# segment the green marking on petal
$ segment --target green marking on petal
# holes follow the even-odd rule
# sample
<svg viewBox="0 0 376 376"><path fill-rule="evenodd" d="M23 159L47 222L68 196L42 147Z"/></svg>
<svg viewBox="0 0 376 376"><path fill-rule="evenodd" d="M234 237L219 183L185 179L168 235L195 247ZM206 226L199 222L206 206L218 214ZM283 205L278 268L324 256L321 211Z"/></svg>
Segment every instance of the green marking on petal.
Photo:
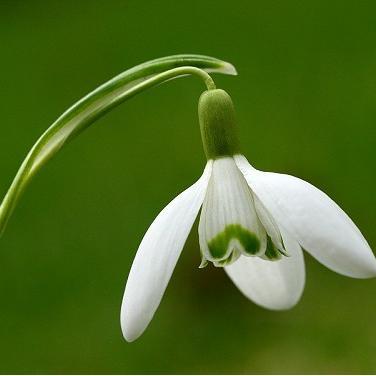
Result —
<svg viewBox="0 0 376 376"><path fill-rule="evenodd" d="M263 258L268 259L266 260L274 261L278 260L282 258L282 253L273 243L270 237L268 235L267 238L267 245L265 253Z"/></svg>
<svg viewBox="0 0 376 376"><path fill-rule="evenodd" d="M212 257L219 260L225 258L228 250L229 244L231 240L238 240L241 245L246 253L250 255L255 255L258 251L260 247L260 242L256 235L238 224L232 224L227 226L226 226L224 230L216 235L213 239L208 242L209 251Z"/></svg>

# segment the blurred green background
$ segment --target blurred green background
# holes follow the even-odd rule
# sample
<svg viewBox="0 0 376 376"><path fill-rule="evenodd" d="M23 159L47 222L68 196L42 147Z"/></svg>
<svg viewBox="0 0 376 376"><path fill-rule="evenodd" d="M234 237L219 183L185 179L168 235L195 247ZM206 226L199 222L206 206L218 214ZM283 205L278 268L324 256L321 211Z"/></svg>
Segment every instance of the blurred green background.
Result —
<svg viewBox="0 0 376 376"><path fill-rule="evenodd" d="M306 254L307 280L303 299L291 312L269 312L245 300L219 268L198 269L199 259L197 229L192 232L158 312L145 334L131 345L123 341L119 323L119 311L124 286L136 249L146 229L162 207L200 175L205 162L200 140L197 116L197 100L204 86L196 78L183 78L143 93L105 116L52 160L33 181L12 218L0 243L0 373L376 373L376 280L353 280L330 272ZM231 61L238 69L239 77L214 76L218 86L230 92L236 105L244 153L257 168L297 175L311 182L331 195L350 215L359 226L373 248L376 244L375 145L376 100L376 1L146 1L0 1L1 88L0 193L4 195L23 157L39 135L72 103L103 82L127 68L150 59L177 53L202 53Z"/></svg>

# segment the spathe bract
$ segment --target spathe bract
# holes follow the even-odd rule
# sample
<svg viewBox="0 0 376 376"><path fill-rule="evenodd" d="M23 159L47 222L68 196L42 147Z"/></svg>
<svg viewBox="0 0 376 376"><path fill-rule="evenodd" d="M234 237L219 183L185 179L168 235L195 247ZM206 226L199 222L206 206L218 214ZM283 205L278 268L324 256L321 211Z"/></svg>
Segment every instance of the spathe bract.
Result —
<svg viewBox="0 0 376 376"><path fill-rule="evenodd" d="M211 78L206 72L220 73L230 75L236 75L236 70L231 64L221 60L207 56L190 54L184 54L165 57L149 61L127 70L103 84L77 102L67 110L44 132L31 149L22 163L13 181L0 206L0 235L3 231L21 195L37 171L56 154L59 150L102 116L123 102L144 91L172 79L188 75L199 76L209 89L215 87L214 83Z"/></svg>

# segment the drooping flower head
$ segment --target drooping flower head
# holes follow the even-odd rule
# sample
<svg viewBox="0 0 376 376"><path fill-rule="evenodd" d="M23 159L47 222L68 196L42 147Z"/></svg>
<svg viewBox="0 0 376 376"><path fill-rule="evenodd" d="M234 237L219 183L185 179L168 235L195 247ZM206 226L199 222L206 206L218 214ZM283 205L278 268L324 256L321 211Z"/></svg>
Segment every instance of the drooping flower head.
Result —
<svg viewBox="0 0 376 376"><path fill-rule="evenodd" d="M199 100L199 115L203 142L205 153L209 161L213 161L211 174L201 212L199 227L200 248L202 253L202 266L206 265L209 260L216 266L223 266L231 264L242 255L246 257L257 256L269 260L277 260L286 254L282 243L280 234L269 215L264 226L256 211L256 203L248 184L236 164L234 157L239 155L239 143L235 123L235 114L231 99L225 91L216 89L204 92ZM257 201L258 206L263 205ZM264 210L264 216L268 216Z"/></svg>
<svg viewBox="0 0 376 376"><path fill-rule="evenodd" d="M202 260L200 267L204 267L211 263L217 267L222 267L243 294L256 303L266 308L278 310L291 308L298 302L304 288L305 274L302 247L327 267L341 274L359 279L376 276L376 261L371 249L354 223L327 195L310 184L293 176L259 171L252 167L241 153L237 136L234 108L230 96L223 90L215 89L206 91L200 97L198 110L203 144L207 162L204 172L198 181L178 196L163 209L148 229L139 247L126 284L121 313L121 323L124 336L128 341L133 341L141 335L151 320L161 300L188 235L201 208L198 230L199 244Z"/></svg>

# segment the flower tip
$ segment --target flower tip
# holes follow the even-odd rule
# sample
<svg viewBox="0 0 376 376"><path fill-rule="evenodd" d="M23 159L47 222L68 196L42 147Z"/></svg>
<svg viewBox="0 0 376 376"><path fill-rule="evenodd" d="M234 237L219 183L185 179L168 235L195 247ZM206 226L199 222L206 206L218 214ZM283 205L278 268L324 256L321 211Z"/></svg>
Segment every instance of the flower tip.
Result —
<svg viewBox="0 0 376 376"><path fill-rule="evenodd" d="M130 343L135 341L136 339L137 338L133 338L128 336L123 332L123 338L124 338L126 342Z"/></svg>
<svg viewBox="0 0 376 376"><path fill-rule="evenodd" d="M125 340L129 343L134 342L137 338L138 340L139 336L143 333L138 333L138 332L129 328L129 325L125 325L124 323L121 323L121 327L123 336Z"/></svg>
<svg viewBox="0 0 376 376"><path fill-rule="evenodd" d="M297 299L292 299L288 301L284 302L279 302L272 307L265 307L268 309L276 311L287 311L293 309L297 304L300 299L300 295Z"/></svg>
<svg viewBox="0 0 376 376"><path fill-rule="evenodd" d="M342 269L337 271L335 268L331 268L336 272L352 278L363 279L376 278L376 259L372 252L370 248L367 243L367 253L364 252L361 256L351 262L347 262L348 269L345 273Z"/></svg>
<svg viewBox="0 0 376 376"><path fill-rule="evenodd" d="M205 266L206 268L208 264L208 260L203 256L202 255L202 259L200 264L198 268L201 269L205 268Z"/></svg>
<svg viewBox="0 0 376 376"><path fill-rule="evenodd" d="M363 278L375 278L376 276L376 259L374 256L373 260L374 261L370 263L369 268L367 272Z"/></svg>
<svg viewBox="0 0 376 376"><path fill-rule="evenodd" d="M143 325L141 320L137 320L137 318L132 315L130 311L124 307L123 303L121 310L120 320L120 324L123 336L125 340L129 343L134 341L140 337L145 330L145 326Z"/></svg>

